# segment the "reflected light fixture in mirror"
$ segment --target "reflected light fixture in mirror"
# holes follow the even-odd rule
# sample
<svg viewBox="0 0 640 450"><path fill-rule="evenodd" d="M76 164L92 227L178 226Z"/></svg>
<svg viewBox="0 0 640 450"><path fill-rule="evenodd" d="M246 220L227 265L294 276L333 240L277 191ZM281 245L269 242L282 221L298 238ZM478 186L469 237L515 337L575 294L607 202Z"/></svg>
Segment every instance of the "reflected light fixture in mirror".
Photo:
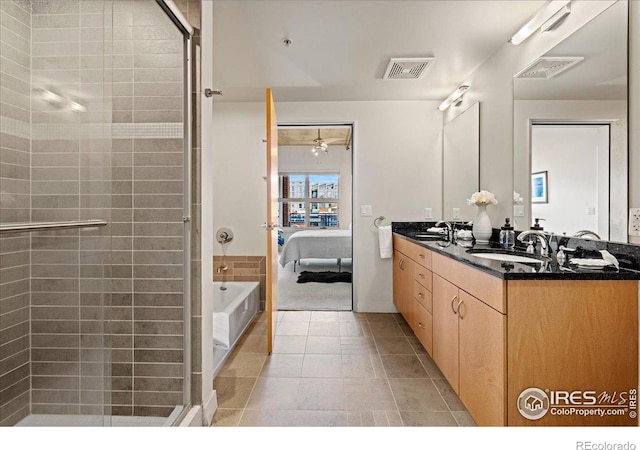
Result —
<svg viewBox="0 0 640 450"><path fill-rule="evenodd" d="M557 27L562 20L570 13L570 4L571 0L552 0L537 12L509 41L514 45L519 45L533 34L536 30L549 31Z"/></svg>
<svg viewBox="0 0 640 450"><path fill-rule="evenodd" d="M467 92L470 87L471 86L467 84L463 84L458 87L447 99L442 102L438 108L441 111L443 111L453 104L461 100L463 95Z"/></svg>

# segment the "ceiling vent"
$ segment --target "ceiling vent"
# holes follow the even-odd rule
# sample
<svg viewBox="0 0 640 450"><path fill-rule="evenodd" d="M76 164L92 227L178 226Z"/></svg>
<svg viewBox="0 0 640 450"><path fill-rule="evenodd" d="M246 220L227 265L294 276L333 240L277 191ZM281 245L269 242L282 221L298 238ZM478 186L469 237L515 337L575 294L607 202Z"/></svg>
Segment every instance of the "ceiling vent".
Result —
<svg viewBox="0 0 640 450"><path fill-rule="evenodd" d="M549 79L554 77L578 63L582 61L585 57L541 57L528 66L513 77L515 78L528 79Z"/></svg>
<svg viewBox="0 0 640 450"><path fill-rule="evenodd" d="M383 79L387 80L394 79L418 79L431 64L435 58L431 57L422 57L418 58L391 58L385 72Z"/></svg>

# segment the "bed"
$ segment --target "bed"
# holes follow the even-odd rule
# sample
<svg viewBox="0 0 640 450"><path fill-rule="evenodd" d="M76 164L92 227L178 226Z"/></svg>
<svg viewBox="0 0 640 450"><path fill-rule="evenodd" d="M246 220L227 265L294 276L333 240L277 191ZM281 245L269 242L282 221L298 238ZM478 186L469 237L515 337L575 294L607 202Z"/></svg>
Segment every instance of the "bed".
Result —
<svg viewBox="0 0 640 450"><path fill-rule="evenodd" d="M336 259L340 269L342 258L352 258L352 235L351 230L324 230L306 230L297 232L289 237L282 250L279 261L281 266L284 267L290 262L294 262L294 271L295 273L296 263L303 259L311 258L328 259Z"/></svg>

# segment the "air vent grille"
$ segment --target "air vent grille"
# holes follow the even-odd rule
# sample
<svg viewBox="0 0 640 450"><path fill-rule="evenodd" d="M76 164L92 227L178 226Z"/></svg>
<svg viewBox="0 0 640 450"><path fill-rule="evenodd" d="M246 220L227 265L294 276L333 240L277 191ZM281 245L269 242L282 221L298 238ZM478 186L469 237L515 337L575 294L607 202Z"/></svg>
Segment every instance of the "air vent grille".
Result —
<svg viewBox="0 0 640 450"><path fill-rule="evenodd" d="M582 61L585 57L542 57L537 60L515 75L515 78L528 79L549 79L554 77L578 63Z"/></svg>
<svg viewBox="0 0 640 450"><path fill-rule="evenodd" d="M430 57L422 57L420 58L391 58L385 72L383 79L418 79L430 65L433 62L434 58Z"/></svg>

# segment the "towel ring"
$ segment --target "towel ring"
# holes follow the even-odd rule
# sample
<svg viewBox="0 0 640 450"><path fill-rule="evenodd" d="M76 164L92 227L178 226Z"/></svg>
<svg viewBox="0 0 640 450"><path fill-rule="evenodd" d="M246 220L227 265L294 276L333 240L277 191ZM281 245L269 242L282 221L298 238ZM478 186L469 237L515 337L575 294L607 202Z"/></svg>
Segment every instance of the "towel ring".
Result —
<svg viewBox="0 0 640 450"><path fill-rule="evenodd" d="M383 216L380 216L375 219L374 220L374 226L377 228L379 228L381 222L387 218Z"/></svg>

